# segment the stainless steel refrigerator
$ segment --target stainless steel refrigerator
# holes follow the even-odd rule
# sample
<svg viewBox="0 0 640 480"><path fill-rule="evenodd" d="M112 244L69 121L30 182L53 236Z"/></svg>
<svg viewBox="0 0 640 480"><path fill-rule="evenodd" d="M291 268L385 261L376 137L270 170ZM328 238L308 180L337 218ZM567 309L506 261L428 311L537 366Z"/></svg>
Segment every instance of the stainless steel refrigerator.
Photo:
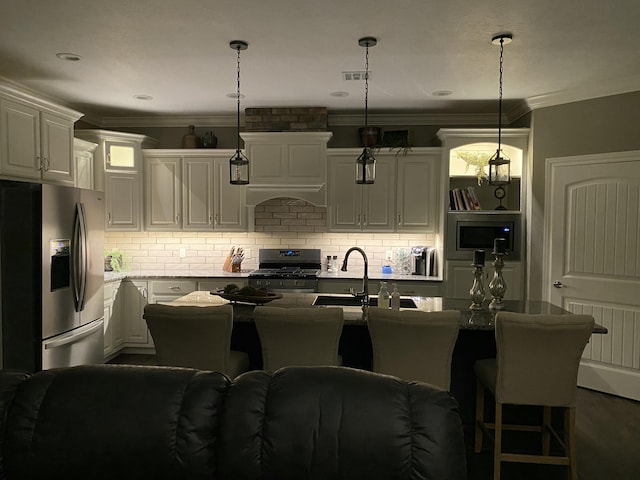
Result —
<svg viewBox="0 0 640 480"><path fill-rule="evenodd" d="M104 276L103 246L104 242L104 204L102 192L59 186L0 180L0 320L2 324L2 368L23 370L33 372L43 369L103 362Z"/></svg>

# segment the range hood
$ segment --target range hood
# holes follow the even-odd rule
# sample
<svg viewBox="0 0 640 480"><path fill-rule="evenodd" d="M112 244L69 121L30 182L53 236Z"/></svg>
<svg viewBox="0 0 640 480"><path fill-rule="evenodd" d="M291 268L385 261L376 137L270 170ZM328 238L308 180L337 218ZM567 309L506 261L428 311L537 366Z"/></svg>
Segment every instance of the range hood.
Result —
<svg viewBox="0 0 640 480"><path fill-rule="evenodd" d="M300 185L282 184L278 185L274 184L269 185L265 184L248 184L246 194L246 206L254 206L271 199L278 198L293 198L303 200L317 206L327 206L327 202L326 185Z"/></svg>
<svg viewBox="0 0 640 480"><path fill-rule="evenodd" d="M244 141L246 153L250 160L250 183L246 188L246 205L254 206L267 200L284 197L301 199L317 206L327 206L326 184L327 178L327 142L332 137L332 132L245 132L240 134Z"/></svg>

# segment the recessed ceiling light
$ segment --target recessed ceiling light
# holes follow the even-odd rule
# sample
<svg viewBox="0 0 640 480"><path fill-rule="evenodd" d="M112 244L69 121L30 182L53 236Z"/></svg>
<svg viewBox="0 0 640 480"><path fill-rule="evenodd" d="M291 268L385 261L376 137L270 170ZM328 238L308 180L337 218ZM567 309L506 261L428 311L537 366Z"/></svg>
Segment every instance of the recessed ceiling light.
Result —
<svg viewBox="0 0 640 480"><path fill-rule="evenodd" d="M56 57L62 60L76 62L74 61L79 61L82 57L78 55L73 53L66 53L62 52L56 54Z"/></svg>
<svg viewBox="0 0 640 480"><path fill-rule="evenodd" d="M330 93L330 95L334 97L346 97L350 94L348 92L342 91L335 91Z"/></svg>
<svg viewBox="0 0 640 480"><path fill-rule="evenodd" d="M152 100L153 98L152 96L143 94L136 94L138 95L134 95L133 97L138 100L144 100L142 101Z"/></svg>
<svg viewBox="0 0 640 480"><path fill-rule="evenodd" d="M447 96L452 95L453 92L449 90L440 90L432 92L432 96Z"/></svg>
<svg viewBox="0 0 640 480"><path fill-rule="evenodd" d="M230 98L236 99L238 98L238 94L235 92L231 93L226 94L226 96ZM246 98L244 94L240 94L240 99Z"/></svg>

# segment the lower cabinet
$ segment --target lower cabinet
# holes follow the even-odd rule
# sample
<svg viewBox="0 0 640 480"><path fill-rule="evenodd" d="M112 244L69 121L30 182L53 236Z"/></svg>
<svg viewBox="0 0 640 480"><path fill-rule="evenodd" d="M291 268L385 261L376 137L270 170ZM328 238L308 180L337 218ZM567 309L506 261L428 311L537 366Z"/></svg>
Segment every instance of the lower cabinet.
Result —
<svg viewBox="0 0 640 480"><path fill-rule="evenodd" d="M149 334L146 323L143 317L144 312L144 308L148 302L148 282L137 280L123 280L120 287L123 291L124 301L123 316L124 314L124 347L130 347L149 348L153 347L150 334Z"/></svg>
<svg viewBox="0 0 640 480"><path fill-rule="evenodd" d="M473 269L470 264L470 261L446 261L446 296L449 298L469 298L469 292L473 283ZM502 273L507 289L505 295L504 300L521 300L523 297L522 291L523 287L523 270L521 262L504 262ZM484 266L483 277L483 285L485 293L485 299L490 300L491 296L489 289L489 284L494 274L494 268L490 261Z"/></svg>
<svg viewBox="0 0 640 480"><path fill-rule="evenodd" d="M196 290L196 280L177 279L175 280L156 280L150 281L150 290L149 303L158 303L167 304L183 296Z"/></svg>
<svg viewBox="0 0 640 480"><path fill-rule="evenodd" d="M123 314L124 308L124 296L120 281L106 283L104 287L104 359L108 360L117 354L124 342L124 318Z"/></svg>
<svg viewBox="0 0 640 480"><path fill-rule="evenodd" d="M226 285L230 284L234 284L241 288L247 285L247 278L223 278L219 279L212 279L200 281L197 282L197 291L212 291L219 290L223 289Z"/></svg>

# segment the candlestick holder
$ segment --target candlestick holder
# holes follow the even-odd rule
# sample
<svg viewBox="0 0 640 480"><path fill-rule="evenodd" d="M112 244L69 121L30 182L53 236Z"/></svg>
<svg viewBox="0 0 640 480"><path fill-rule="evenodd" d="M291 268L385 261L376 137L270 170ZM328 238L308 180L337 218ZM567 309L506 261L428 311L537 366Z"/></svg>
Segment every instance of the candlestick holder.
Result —
<svg viewBox="0 0 640 480"><path fill-rule="evenodd" d="M504 310L504 305L503 300L507 287L502 274L502 270L504 265L503 259L504 253L500 253L495 251L491 253L494 255L494 274L492 279L489 284L489 289L492 299L488 307L493 310Z"/></svg>
<svg viewBox="0 0 640 480"><path fill-rule="evenodd" d="M473 274L474 278L472 286L470 290L470 296L472 303L469 307L469 309L474 310L483 310L483 303L485 296L485 294L482 277L483 273L483 266L478 264L472 264L473 270Z"/></svg>

